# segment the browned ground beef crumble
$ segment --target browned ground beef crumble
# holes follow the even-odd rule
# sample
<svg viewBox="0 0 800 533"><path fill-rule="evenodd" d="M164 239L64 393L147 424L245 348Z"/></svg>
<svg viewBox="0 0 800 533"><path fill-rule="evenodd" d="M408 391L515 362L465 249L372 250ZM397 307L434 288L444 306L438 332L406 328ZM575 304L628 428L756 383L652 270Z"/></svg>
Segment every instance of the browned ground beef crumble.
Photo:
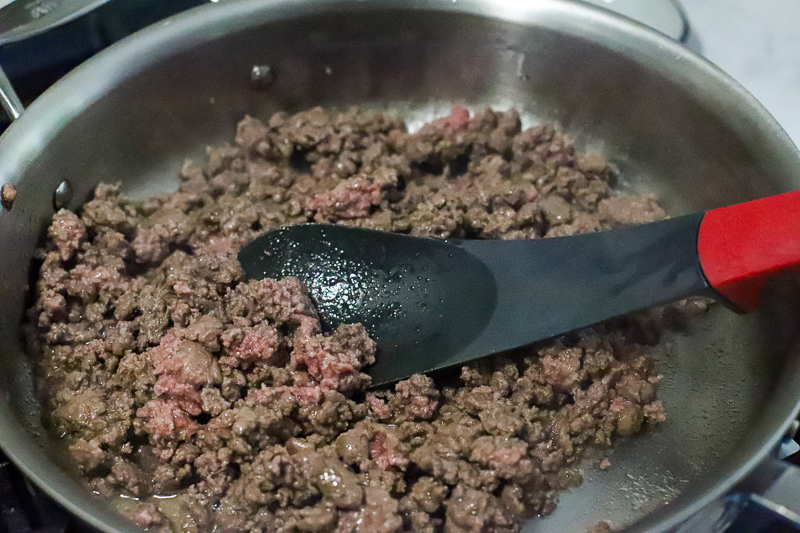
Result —
<svg viewBox="0 0 800 533"><path fill-rule="evenodd" d="M378 112L310 110L293 115L278 112L265 123L248 116L239 124L234 145L209 148L206 163L185 162L177 192L135 204L114 185L101 185L80 212L58 211L39 255L42 264L28 321L28 345L36 361L48 423L62 434L71 455L93 491L114 498L118 507L141 526L163 531L370 532L516 532L522 520L554 511L558 492L581 482L576 466L586 447L610 447L614 435L633 436L648 423L664 420L652 354L658 333L656 313L618 320L431 378L419 374L389 390L365 392L370 380L361 370L375 360L376 346L359 323L323 334L314 306L297 279L246 281L235 253L258 234L284 224L322 221L440 237L509 239L560 236L661 219L665 214L652 197L618 197L610 187L614 177L602 155L576 153L570 138L545 125L522 131L518 113L458 109L409 135L402 120Z"/></svg>

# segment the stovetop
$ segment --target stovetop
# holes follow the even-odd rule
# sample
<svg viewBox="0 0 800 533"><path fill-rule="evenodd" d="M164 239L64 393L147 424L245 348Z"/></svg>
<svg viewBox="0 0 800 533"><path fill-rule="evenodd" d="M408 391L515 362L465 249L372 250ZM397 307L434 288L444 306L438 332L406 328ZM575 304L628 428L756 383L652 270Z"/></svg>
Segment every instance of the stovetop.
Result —
<svg viewBox="0 0 800 533"><path fill-rule="evenodd" d="M74 21L23 41L10 43L0 47L0 64L23 102L26 106L51 85L88 58L122 38L142 28L178 12L206 3L204 0L111 0L94 11ZM0 133L9 125L0 108ZM2 4L8 0L0 0Z"/></svg>
<svg viewBox="0 0 800 533"><path fill-rule="evenodd" d="M740 82L758 98L784 127L796 143L800 143L800 54L800 2L796 0L772 0L761 2L746 0L682 0L691 28L686 45L715 62ZM62 27L20 43L13 43L0 48L0 62L24 102L29 103L67 72L95 53L130 33L174 13L202 4L203 0L113 0L94 12ZM0 533L81 533L91 530L42 493L0 453ZM788 460L800 465L800 454L796 454ZM8 125L0 118L0 132ZM779 528L761 530L778 533ZM0 0L1 6L10 0ZM603 0L611 5L614 0Z"/></svg>

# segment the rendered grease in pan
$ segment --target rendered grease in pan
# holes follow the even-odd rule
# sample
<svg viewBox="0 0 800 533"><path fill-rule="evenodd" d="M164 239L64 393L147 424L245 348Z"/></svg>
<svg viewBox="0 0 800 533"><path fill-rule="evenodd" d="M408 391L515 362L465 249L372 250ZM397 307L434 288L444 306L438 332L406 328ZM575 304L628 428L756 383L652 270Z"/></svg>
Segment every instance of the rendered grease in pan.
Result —
<svg viewBox="0 0 800 533"><path fill-rule="evenodd" d="M55 216L39 256L42 262L26 326L30 355L36 360L40 395L48 425L59 435L86 484L143 527L160 531L355 531L514 532L525 519L554 512L559 492L582 482L577 466L586 448L608 449L616 436L633 436L666 417L657 396L659 381L652 354L664 316L675 316L675 308L625 318L455 371L411 378L387 390L364 392L370 379L360 371L381 352L359 323L323 333L313 302L296 279L249 281L244 279L235 253L258 234L284 224L320 221L447 238L538 238L568 235L657 220L665 215L653 197L618 197L612 188L614 177L602 155L576 153L569 137L545 125L522 131L517 113L486 110L473 114L459 108L409 135L402 120L379 112L310 110L293 115L277 113L264 122L247 117L239 124L233 144L209 149L206 161L184 163L177 192L134 204L114 185L99 185L93 199L76 213L61 209Z"/></svg>

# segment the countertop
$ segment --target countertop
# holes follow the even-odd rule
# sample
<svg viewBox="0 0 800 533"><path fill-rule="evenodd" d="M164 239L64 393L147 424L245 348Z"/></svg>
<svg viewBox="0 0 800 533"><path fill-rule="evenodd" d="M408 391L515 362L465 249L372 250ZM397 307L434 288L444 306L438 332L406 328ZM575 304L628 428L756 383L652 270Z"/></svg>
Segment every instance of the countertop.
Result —
<svg viewBox="0 0 800 533"><path fill-rule="evenodd" d="M691 33L686 45L715 63L743 85L767 108L788 133L796 145L800 145L800 0L682 0L682 4L690 22Z"/></svg>

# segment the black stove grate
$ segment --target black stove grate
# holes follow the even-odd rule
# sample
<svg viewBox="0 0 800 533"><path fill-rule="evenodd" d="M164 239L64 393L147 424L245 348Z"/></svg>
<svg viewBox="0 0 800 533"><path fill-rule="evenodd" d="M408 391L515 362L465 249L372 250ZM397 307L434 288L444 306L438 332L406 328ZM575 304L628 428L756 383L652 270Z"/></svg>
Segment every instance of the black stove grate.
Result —
<svg viewBox="0 0 800 533"><path fill-rule="evenodd" d="M0 533L65 533L77 531L75 521L69 513L44 494L29 481L4 455L0 454Z"/></svg>

